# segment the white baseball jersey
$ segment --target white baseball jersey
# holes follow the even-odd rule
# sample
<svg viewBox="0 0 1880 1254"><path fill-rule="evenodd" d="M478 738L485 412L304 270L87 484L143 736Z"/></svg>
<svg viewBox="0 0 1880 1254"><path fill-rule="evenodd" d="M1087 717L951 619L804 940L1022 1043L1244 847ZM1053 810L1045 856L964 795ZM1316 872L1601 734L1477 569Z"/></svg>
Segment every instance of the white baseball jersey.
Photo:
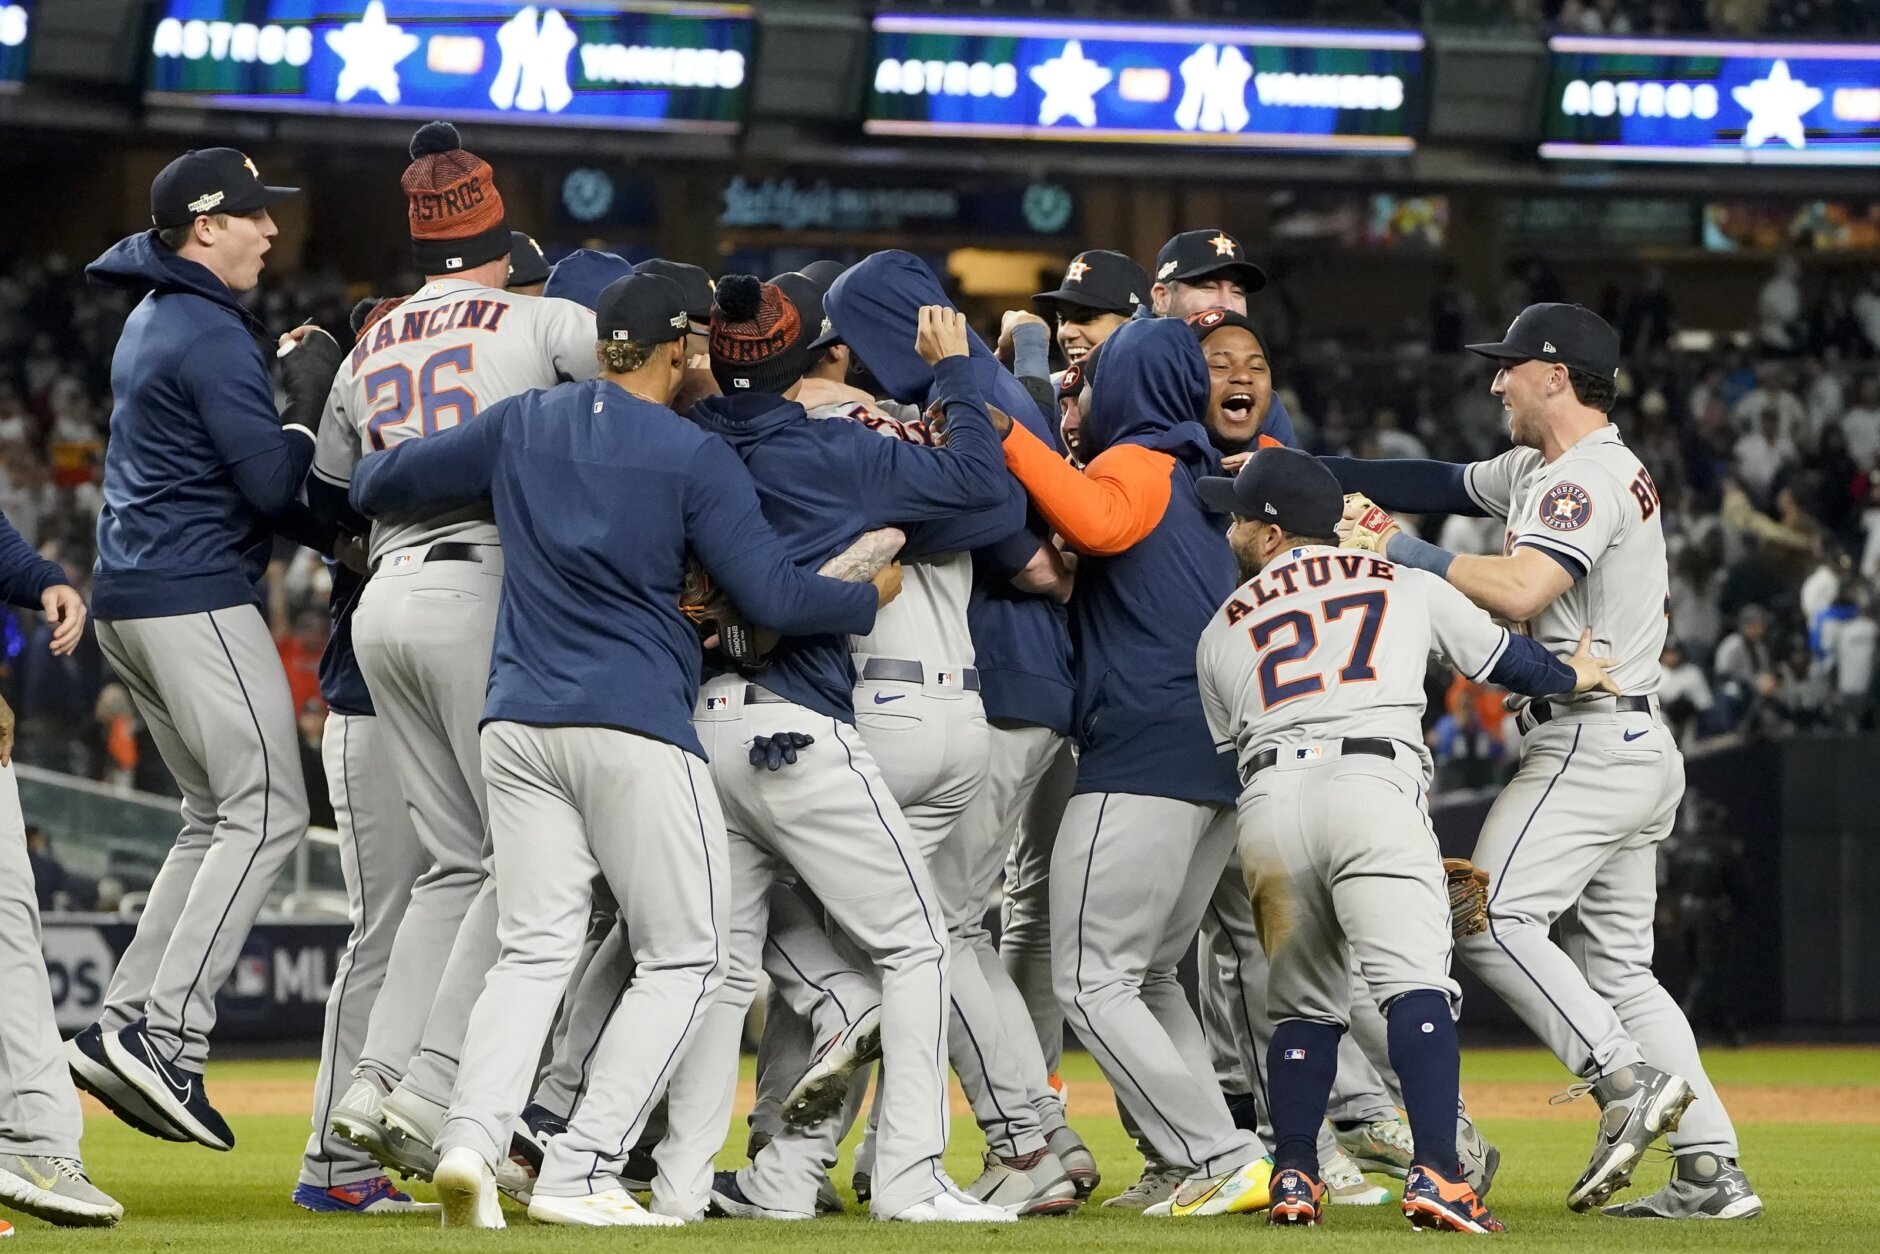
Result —
<svg viewBox="0 0 1880 1254"><path fill-rule="evenodd" d="M313 472L327 483L346 488L363 455L473 419L480 408L525 391L598 376L594 313L572 301L515 294L456 279L432 280L367 330L341 366L330 392L317 441ZM447 539L486 544L499 542L489 506L480 504L426 518L387 518L374 521L370 549L374 563L390 550Z"/></svg>
<svg viewBox="0 0 1880 1254"><path fill-rule="evenodd" d="M1616 427L1608 425L1588 434L1549 465L1538 450L1516 447L1491 460L1469 464L1464 473L1465 489L1482 508L1506 523L1505 553L1530 546L1558 560L1577 581L1522 629L1559 657L1571 656L1583 629L1593 629L1593 653L1619 659L1611 674L1626 695L1647 695L1656 692L1661 672L1659 661L1667 635L1668 572L1658 490L1638 458L1626 447ZM1549 700L1572 702L1572 696Z"/></svg>
<svg viewBox="0 0 1880 1254"><path fill-rule="evenodd" d="M973 576L971 556L964 552L904 566L902 593L881 611L871 634L849 638L851 651L879 656L969 667L974 664L975 655L966 617ZM886 437L929 446L934 441L924 422L916 416L906 421L892 416L879 406L841 402L809 410L811 418L858 421Z"/></svg>
<svg viewBox="0 0 1880 1254"><path fill-rule="evenodd" d="M1389 738L1419 749L1427 772L1431 766L1421 732L1427 659L1435 651L1473 680L1482 680L1506 651L1510 633L1442 578L1367 554L1313 545L1293 548L1236 590L1202 632L1197 652L1197 671L1203 708L1218 752L1236 750L1243 776L1249 760L1263 749L1357 737Z"/></svg>

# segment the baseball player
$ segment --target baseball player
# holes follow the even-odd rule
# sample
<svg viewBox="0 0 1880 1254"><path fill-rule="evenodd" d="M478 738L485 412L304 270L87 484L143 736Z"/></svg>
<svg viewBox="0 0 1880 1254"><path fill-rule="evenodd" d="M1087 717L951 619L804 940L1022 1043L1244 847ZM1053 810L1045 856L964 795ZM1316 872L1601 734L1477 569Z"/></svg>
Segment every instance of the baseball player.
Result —
<svg viewBox="0 0 1880 1254"><path fill-rule="evenodd" d="M1053 851L1050 909L1058 993L1064 1012L1163 1161L1184 1171L1183 1185L1144 1214L1174 1217L1252 1211L1265 1207L1268 1172L1259 1140L1233 1124L1215 1086L1205 1040L1175 975L1233 845L1231 769L1213 756L1203 723L1188 697L1194 685L1192 641L1235 582L1221 520L1194 495L1195 479L1219 468L1219 455L1199 421L1209 393L1207 365L1192 327L1166 319L1129 322L1101 348L1082 439L1092 461L1081 474L1029 433L1015 430L1005 441L1006 462L1052 527L1082 556L1070 607L1078 629L1078 775Z"/></svg>
<svg viewBox="0 0 1880 1254"><path fill-rule="evenodd" d="M1150 294L1152 311L1158 317L1187 318L1211 308L1231 309L1244 315L1247 311L1247 299L1266 285L1265 272L1252 262L1237 239L1218 228L1181 232L1167 241L1158 253Z"/></svg>
<svg viewBox="0 0 1880 1254"><path fill-rule="evenodd" d="M265 185L242 152L219 148L187 152L164 168L151 188L153 231L129 237L86 268L93 283L147 293L128 319L112 360L113 403L97 538L94 599L100 649L125 684L183 796L183 828L152 887L135 936L112 977L101 1018L66 1047L76 1080L140 1130L228 1151L235 1137L209 1100L202 1078L219 991L277 874L305 832L308 809L289 688L259 602L274 520L293 506L313 451L318 408L283 427L255 319L238 298L255 287L275 230L267 208L295 191ZM322 332L302 330L286 371L329 369L338 346Z"/></svg>
<svg viewBox="0 0 1880 1254"><path fill-rule="evenodd" d="M698 676L698 639L677 605L688 552L758 619L795 632L862 630L872 624L884 587L819 579L797 571L768 527L736 455L665 408L683 379L685 319L681 289L660 276L632 276L607 288L596 311L603 379L515 397L488 408L477 421L366 460L352 495L367 515L429 513L490 499L514 569L507 576L482 729L503 950L472 1015L436 1176L446 1227L503 1227L494 1180L587 929L591 880L600 874L619 902L638 971L599 1047L592 1087L564 1133L551 1139L529 1212L537 1221L588 1226L676 1226L678 1218L646 1211L619 1183L620 1163L713 1000L726 970L727 855L723 819L689 718Z"/></svg>
<svg viewBox="0 0 1880 1254"><path fill-rule="evenodd" d="M1522 763L1484 822L1473 861L1491 876L1487 930L1462 941L1462 953L1473 968L1588 1085L1603 1112L1592 1159L1566 1198L1575 1211L1600 1206L1628 1183L1646 1147L1666 1133L1676 1160L1671 1183L1650 1197L1605 1210L1621 1217L1748 1219L1763 1208L1738 1165L1735 1129L1706 1075L1688 1022L1651 971L1657 844L1671 831L1683 789L1685 767L1656 702L1668 585L1660 501L1651 477L1608 420L1620 359L1618 335L1597 315L1577 305L1539 304L1522 311L1500 342L1470 346L1499 365L1492 389L1508 413L1514 449L1480 463L1329 461L1342 483L1390 508L1498 517L1508 525L1504 555L1455 555L1397 531L1382 511L1354 504L1355 536L1399 562L1440 574L1476 602L1564 656L1585 628L1620 661L1613 672L1623 695L1529 701L1517 716ZM1558 923L1565 949L1548 933Z"/></svg>
<svg viewBox="0 0 1880 1254"><path fill-rule="evenodd" d="M384 1161L418 1175L428 1174L469 1015L497 951L495 890L486 884L484 803L477 726L483 708L502 580L503 552L487 505L472 503L448 512L397 514L375 520L369 544L374 573L354 615L353 644L428 866L411 891L350 1087L332 1113L335 1130ZM500 193L487 163L463 148L453 126L431 122L416 132L404 181L414 258L426 282L355 345L333 383L309 491L327 499L344 492L362 455L472 422L481 409L526 390L596 375L593 313L570 301L505 293L512 242ZM505 1169L506 1185L524 1184Z"/></svg>
<svg viewBox="0 0 1880 1254"><path fill-rule="evenodd" d="M340 856L352 930L336 968L327 1004L312 1112L312 1128L293 1198L297 1206L321 1214L388 1214L430 1209L396 1188L373 1157L332 1130L331 1113L360 1056L370 1016L382 986L391 949L415 881L425 868L425 856L410 820L395 770L385 769L391 754L352 648L352 622L365 579L341 562L330 562L332 631L320 661L320 689L329 711L322 739L322 756L340 837ZM354 308L354 339L401 302L367 299ZM348 522L360 534L368 528L363 519Z"/></svg>
<svg viewBox="0 0 1880 1254"><path fill-rule="evenodd" d="M1077 365L1148 301L1151 288L1148 275L1138 263L1120 252L1099 249L1080 252L1070 261L1058 288L1032 296L1032 302L1055 320L1056 341L1070 365Z"/></svg>
<svg viewBox="0 0 1880 1254"><path fill-rule="evenodd" d="M808 1218L835 1151L818 1130L784 1129L743 1172L710 1173L731 1113L741 1019L754 993L772 879L789 867L820 898L831 917L879 969L881 1006L874 1021L883 1061L882 1115L872 1208L879 1218L916 1222L1011 1221L1013 1215L960 1193L940 1166L948 1126L943 1047L947 1005L947 940L937 890L911 830L853 722L854 675L845 638L814 636L785 640L751 680L733 669L707 679L695 718L728 819L732 861L731 966L724 990L669 1090L669 1134L656 1153L655 1209L683 1216L712 1208L741 1218ZM820 294L802 275L784 275L771 285L732 275L717 284L710 360L723 396L699 402L692 420L729 441L754 474L765 514L800 561L824 561L862 532L895 521L937 519L997 505L1006 493L976 363L968 362L964 316L936 306L921 316L920 343L944 390L951 442L942 450L878 437L858 424L812 420L790 398L816 357L808 347L820 330Z"/></svg>
<svg viewBox="0 0 1880 1254"><path fill-rule="evenodd" d="M1334 542L1344 503L1336 479L1306 453L1274 448L1254 452L1236 477L1203 479L1197 489L1203 500L1235 519L1228 538L1247 580L1228 598L1201 635L1196 657L1201 702L1217 748L1235 753L1239 773L1238 844L1271 966L1267 1007L1276 1023L1269 1053L1275 1165L1269 1223L1322 1224L1325 1195L1318 1144L1345 1030L1354 964L1389 1022L1390 1059L1402 1081L1414 1145L1402 1210L1415 1226L1469 1232L1503 1230L1461 1175L1455 1137L1460 1061L1453 1019L1461 993L1448 974L1452 911L1440 854L1422 799L1432 767L1420 735L1426 665L1432 647L1463 671L1538 697L1616 687L1581 639L1569 666L1528 638L1513 636L1437 577L1338 549Z"/></svg>
<svg viewBox="0 0 1880 1254"><path fill-rule="evenodd" d="M0 1017L0 1205L64 1226L115 1226L124 1208L90 1182L80 1157L82 1113L61 1052L41 936L36 892L12 759L15 724L13 710L0 698L0 1003L6 1010ZM80 642L87 607L57 564L40 557L0 514L0 599L13 606L43 611L53 626L51 649L58 656L70 655ZM0 1219L0 1238L12 1235L12 1225Z"/></svg>

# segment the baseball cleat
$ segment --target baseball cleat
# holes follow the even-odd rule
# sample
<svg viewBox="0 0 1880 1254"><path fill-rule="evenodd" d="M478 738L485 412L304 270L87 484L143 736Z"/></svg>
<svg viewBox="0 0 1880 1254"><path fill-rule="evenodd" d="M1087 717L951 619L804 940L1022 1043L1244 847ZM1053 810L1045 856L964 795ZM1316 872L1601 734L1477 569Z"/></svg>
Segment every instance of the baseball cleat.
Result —
<svg viewBox="0 0 1880 1254"><path fill-rule="evenodd" d="M176 1129L201 1145L220 1151L233 1149L236 1139L226 1122L207 1099L202 1072L190 1070L162 1058L148 1034L145 1021L140 1020L115 1033L103 1034L102 1042L109 1065Z"/></svg>
<svg viewBox="0 0 1880 1254"><path fill-rule="evenodd" d="M68 1227L115 1227L123 1215L123 1206L94 1186L77 1158L8 1153L0 1156L0 1204L56 1225Z"/></svg>
<svg viewBox="0 0 1880 1254"><path fill-rule="evenodd" d="M1652 1195L1603 1209L1605 1215L1623 1218L1696 1219L1729 1220L1755 1218L1763 1213L1763 1204L1734 1160L1705 1152L1678 1156L1670 1182Z"/></svg>
<svg viewBox="0 0 1880 1254"><path fill-rule="evenodd" d="M431 1212L439 1210L438 1204L418 1202L397 1188L387 1176L378 1176L367 1180L330 1187L302 1183L297 1186L292 1199L294 1205L309 1212L334 1214L383 1215Z"/></svg>
<svg viewBox="0 0 1880 1254"><path fill-rule="evenodd" d="M329 1114L329 1129L338 1137L365 1150L384 1166L385 1128L381 1108L387 1093L380 1080L374 1076L356 1077L339 1102L332 1107Z"/></svg>
<svg viewBox="0 0 1880 1254"><path fill-rule="evenodd" d="M1101 1203L1102 1207L1141 1211L1166 1201L1182 1183L1185 1173L1145 1159L1143 1170L1137 1181L1127 1189Z"/></svg>
<svg viewBox="0 0 1880 1254"><path fill-rule="evenodd" d="M1573 1211L1585 1211L1600 1205L1629 1184L1634 1169L1647 1148L1662 1135L1675 1129L1695 1094L1681 1077L1641 1064L1622 1067L1592 1082L1589 1088L1602 1109L1593 1154L1586 1170L1567 1195L1567 1204Z"/></svg>
<svg viewBox="0 0 1880 1254"><path fill-rule="evenodd" d="M568 1121L539 1103L531 1103L522 1110L520 1118L539 1143L568 1131Z"/></svg>
<svg viewBox="0 0 1880 1254"><path fill-rule="evenodd" d="M4 1220L0 1220L0 1239L10 1238L14 1236L15 1230L11 1224Z"/></svg>
<svg viewBox="0 0 1880 1254"><path fill-rule="evenodd" d="M1000 1208L1017 1217L1065 1214L1077 1208L1078 1200L1076 1188L1057 1156L1047 1148L1021 1157L1004 1158L990 1151L984 1154L984 1169L980 1177L961 1191L970 1197Z"/></svg>
<svg viewBox="0 0 1880 1254"><path fill-rule="evenodd" d="M1359 1171L1386 1174L1398 1179L1405 1179L1412 1165L1413 1143L1409 1127L1401 1117L1359 1123L1343 1128L1335 1128L1335 1135L1340 1148L1351 1160Z"/></svg>
<svg viewBox="0 0 1880 1254"><path fill-rule="evenodd" d="M384 1098L380 1107L385 1155L380 1162L407 1177L433 1181L441 1161L436 1147L447 1111L400 1088ZM493 1171L497 1191L526 1208L531 1201L533 1184L541 1161L541 1150L519 1131L524 1127L518 1120L512 1133L510 1153Z"/></svg>
<svg viewBox="0 0 1880 1254"><path fill-rule="evenodd" d="M851 1179L852 1191L858 1203L866 1205L872 1201L872 1176L870 1172L857 1169L853 1173Z"/></svg>
<svg viewBox="0 0 1880 1254"><path fill-rule="evenodd" d="M1464 1176L1479 1198L1486 1200L1499 1168L1500 1152L1482 1133L1466 1114L1459 1114L1457 1132L1457 1147Z"/></svg>
<svg viewBox="0 0 1880 1254"><path fill-rule="evenodd" d="M63 1047L66 1061L76 1086L93 1096L122 1121L145 1135L176 1143L188 1143L192 1139L178 1130L113 1068L104 1050L102 1029L94 1023L66 1042Z"/></svg>
<svg viewBox="0 0 1880 1254"><path fill-rule="evenodd" d="M633 1194L620 1187L602 1192L573 1197L549 1197L538 1195L531 1201L528 1211L530 1218L540 1223L586 1227L681 1227L682 1220L673 1216L651 1212L642 1206Z"/></svg>
<svg viewBox="0 0 1880 1254"><path fill-rule="evenodd" d="M1335 1150L1320 1163L1321 1175L1320 1180L1331 1203L1343 1205L1376 1206L1388 1202L1392 1195L1389 1189L1369 1183L1350 1158L1341 1150Z"/></svg>
<svg viewBox="0 0 1880 1254"><path fill-rule="evenodd" d="M1088 1199L1101 1182L1101 1174L1094 1156L1076 1132L1065 1125L1047 1135L1047 1146L1058 1158L1076 1190L1077 1201L1081 1202Z"/></svg>
<svg viewBox="0 0 1880 1254"><path fill-rule="evenodd" d="M880 1057L880 1007L875 1005L824 1044L809 1068L784 1100L781 1113L785 1122L798 1127L811 1127L837 1114L846 1099L851 1076L862 1067Z"/></svg>
<svg viewBox="0 0 1880 1254"><path fill-rule="evenodd" d="M771 1208L751 1200L744 1191L736 1171L716 1171L713 1176L708 1214L727 1218L790 1221L809 1220L814 1218L814 1213Z"/></svg>
<svg viewBox="0 0 1880 1254"><path fill-rule="evenodd" d="M442 1228L503 1229L506 1224L501 1208L495 1176L490 1167L475 1150L459 1146L446 1151L438 1161L434 1173L434 1183L442 1211Z"/></svg>
<svg viewBox="0 0 1880 1254"><path fill-rule="evenodd" d="M1185 1179L1167 1200L1144 1210L1145 1217L1191 1218L1227 1214L1257 1213L1269 1206L1273 1161L1270 1155L1250 1162L1235 1170L1210 1177L1190 1177Z"/></svg>
<svg viewBox="0 0 1880 1254"><path fill-rule="evenodd" d="M830 1177L825 1173L818 1186L815 1208L817 1215L844 1214L846 1209Z"/></svg>
<svg viewBox="0 0 1880 1254"><path fill-rule="evenodd" d="M649 1192L659 1171L651 1147L636 1146L629 1151L623 1163L621 1175L623 1187L632 1192Z"/></svg>
<svg viewBox="0 0 1880 1254"><path fill-rule="evenodd" d="M1465 1180L1449 1180L1426 1166L1416 1165L1407 1176L1402 1202L1402 1212L1415 1229L1482 1233L1505 1232L1505 1227L1480 1200Z"/></svg>
<svg viewBox="0 0 1880 1254"><path fill-rule="evenodd" d="M1275 1226L1315 1226L1324 1224L1324 1207L1327 1196L1327 1186L1304 1171L1294 1168L1289 1168L1275 1174L1270 1185L1271 1202L1268 1211L1268 1223Z"/></svg>
<svg viewBox="0 0 1880 1254"><path fill-rule="evenodd" d="M905 1209L892 1216L874 1215L876 1219L909 1223L1015 1223L1018 1216L1002 1208L971 1197L955 1188L949 1187L930 1198Z"/></svg>

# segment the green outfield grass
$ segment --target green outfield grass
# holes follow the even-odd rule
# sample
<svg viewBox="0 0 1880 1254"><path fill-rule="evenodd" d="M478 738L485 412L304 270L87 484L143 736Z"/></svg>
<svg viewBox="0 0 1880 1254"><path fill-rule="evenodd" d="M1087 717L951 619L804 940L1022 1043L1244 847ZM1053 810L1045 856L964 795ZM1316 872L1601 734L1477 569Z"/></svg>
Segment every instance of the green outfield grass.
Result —
<svg viewBox="0 0 1880 1254"><path fill-rule="evenodd" d="M462 1247L570 1251L678 1246L823 1254L837 1247L871 1250L977 1250L1230 1249L1252 1242L1301 1242L1321 1251L1440 1241L1412 1233L1393 1207L1335 1208L1324 1232L1272 1232L1259 1217L1156 1222L1090 1205L1074 1216L999 1227L943 1229L871 1224L858 1209L845 1218L795 1225L715 1221L662 1232L587 1232L534 1225L514 1210L506 1233L440 1233L433 1217L364 1218L308 1215L288 1202L308 1128L302 1116L263 1115L233 1118L240 1145L230 1155L152 1141L103 1116L90 1120L84 1151L94 1175L130 1212L122 1228L109 1232L62 1231L18 1215L12 1254L34 1249L236 1251L240 1254L341 1250L380 1254ZM1756 1122L1741 1125L1745 1165L1769 1211L1760 1221L1728 1224L1657 1224L1572 1215L1560 1201L1592 1144L1592 1106L1583 1101L1579 1120L1486 1118L1483 1127L1503 1150L1503 1167L1490 1201L1512 1231L1499 1242L1537 1249L1645 1250L1703 1248L1880 1249L1879 1126L1853 1123ZM1880 1089L1880 1049L1764 1049L1712 1054L1711 1071L1721 1084L1796 1086L1798 1102L1819 1086L1848 1086L1869 1102ZM1534 1051L1479 1051L1465 1061L1465 1083L1559 1085L1568 1078L1553 1059ZM1141 1163L1112 1116L1072 1107L1071 1120L1095 1151L1106 1175L1099 1199L1132 1182ZM312 1065L293 1061L215 1064L209 1078L211 1094L241 1081L312 1082ZM967 1121L957 1120L948 1169L963 1183L978 1173L979 1136ZM1088 1057L1066 1058L1065 1071L1074 1082L1097 1079ZM1668 1169L1654 1161L1639 1172L1639 1182L1655 1189ZM739 1164L741 1151L727 1148L720 1165ZM846 1154L837 1181L847 1185ZM741 1123L732 1144L742 1146Z"/></svg>

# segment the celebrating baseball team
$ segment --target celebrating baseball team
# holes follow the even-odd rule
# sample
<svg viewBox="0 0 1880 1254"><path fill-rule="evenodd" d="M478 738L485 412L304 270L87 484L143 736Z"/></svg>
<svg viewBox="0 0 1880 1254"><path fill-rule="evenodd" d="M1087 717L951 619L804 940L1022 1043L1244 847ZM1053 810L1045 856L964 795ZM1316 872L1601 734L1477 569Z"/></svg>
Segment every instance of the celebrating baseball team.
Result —
<svg viewBox="0 0 1880 1254"><path fill-rule="evenodd" d="M1249 304L1266 276L1223 230L1178 233L1147 270L1118 251L1087 250L988 346L909 251L760 278L580 250L553 265L506 220L499 179L445 122L418 129L402 179L421 288L358 303L349 345L310 325L268 342L240 297L258 284L283 197L233 148L189 151L152 184L151 224L90 264L90 281L143 294L116 347L91 622L182 792L183 824L93 1024L62 1044L54 1026L13 771L0 767L0 1203L64 1225L115 1225L124 1213L82 1166L77 1086L143 1134L230 1151L236 1139L204 1080L218 992L309 818L288 684L260 608L263 565L277 535L329 557L334 633L321 666L327 770L353 926L330 996L296 1204L321 1214L437 1211L444 1227L685 1225L712 1216L801 1221L844 1209L829 1174L856 1130L854 1193L879 1220L996 1224L1076 1210L1107 1172L1068 1123L1057 1067L1067 1028L1100 1066L1144 1162L1137 1183L1101 1204L1164 1219L1263 1214L1270 1225L1321 1225L1332 1205L1396 1205L1417 1229L1501 1232L1487 1203L1500 1161L1460 1098L1456 954L1579 1078L1598 1106L1595 1146L1565 1205L1627 1218L1742 1219L1762 1213L1684 1014L1652 974L1656 847L1673 827L1685 771L1656 699L1669 579L1658 491L1611 423L1620 337L1583 306L1536 304L1487 345L1512 447L1476 464L1314 457L1297 449ZM1467 861L1442 859L1428 809L1432 763L1420 729L1430 655L1513 694L1521 758ZM61 574L0 522L0 594L54 619L54 651L75 646L89 611ZM1501 519L1500 555L1454 555L1399 528L1392 510ZM765 997L745 1167L713 1170L740 1104L740 1045L759 993ZM983 1173L958 1184L944 1171L952 1072L984 1137ZM1618 1197L1661 1139L1674 1165L1658 1191ZM433 1181L438 1203L414 1202L393 1176ZM1176 972L1194 954L1199 1009Z"/></svg>

